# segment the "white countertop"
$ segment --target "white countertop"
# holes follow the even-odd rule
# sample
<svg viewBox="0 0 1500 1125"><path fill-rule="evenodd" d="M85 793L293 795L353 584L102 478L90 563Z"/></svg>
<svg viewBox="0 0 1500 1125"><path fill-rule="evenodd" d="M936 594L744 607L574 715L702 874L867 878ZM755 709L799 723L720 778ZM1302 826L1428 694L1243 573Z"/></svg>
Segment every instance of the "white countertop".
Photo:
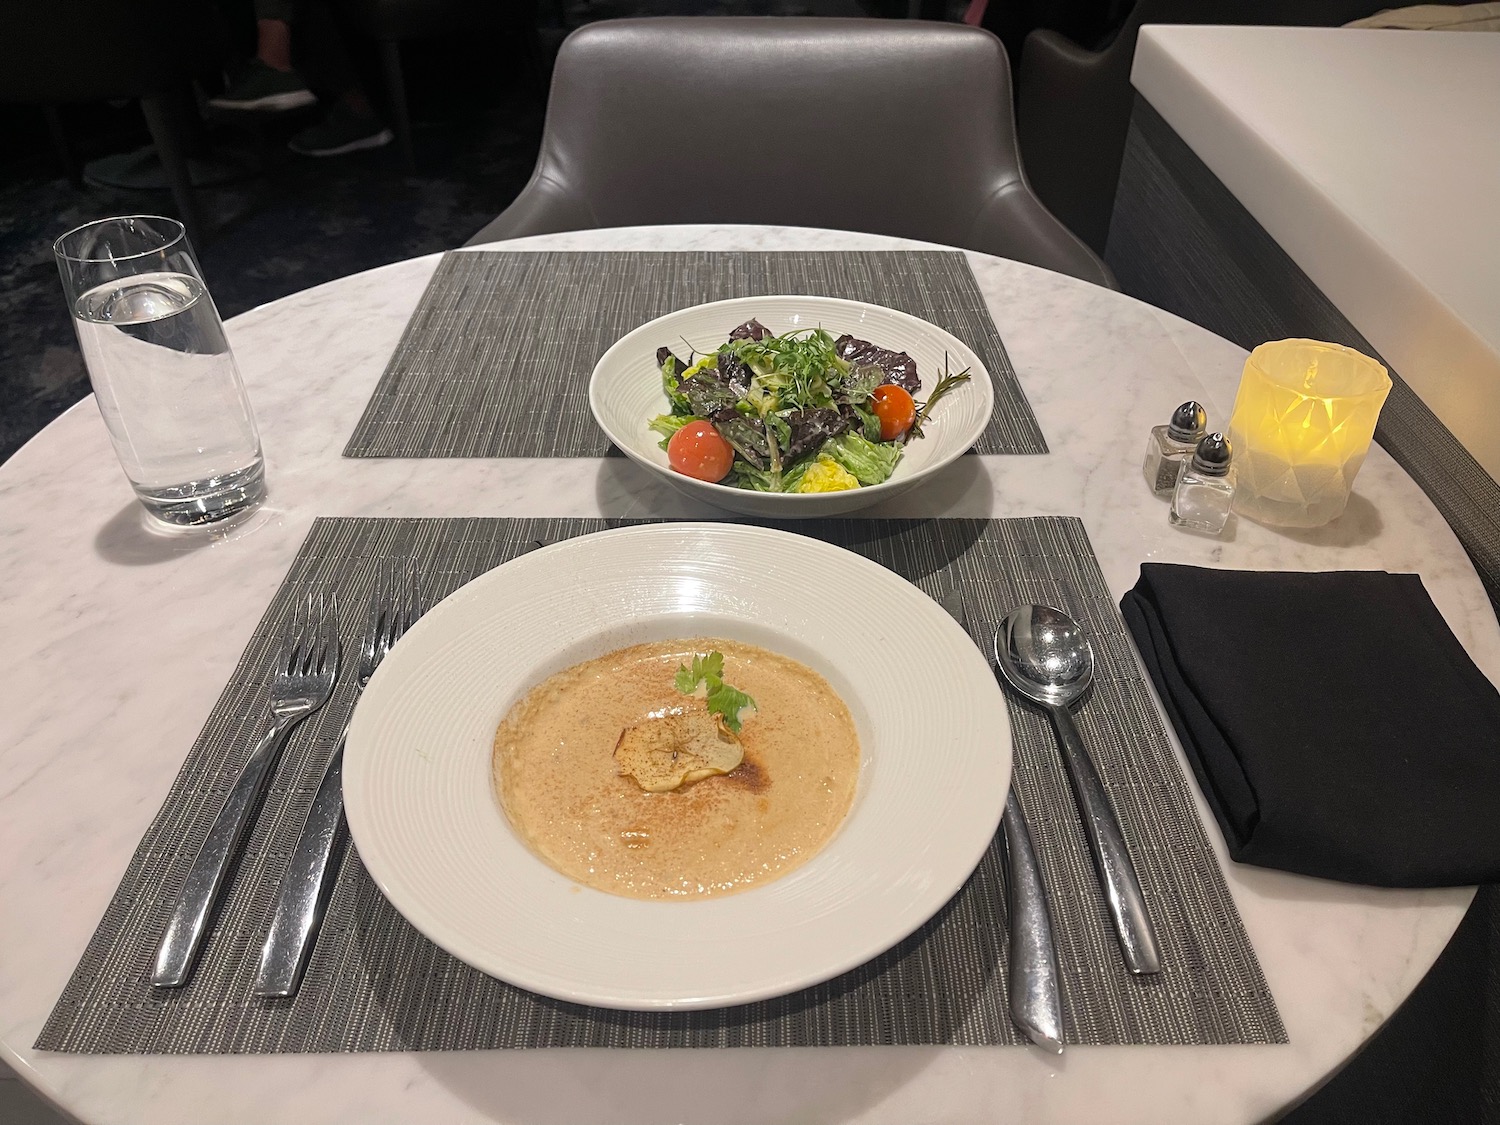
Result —
<svg viewBox="0 0 1500 1125"><path fill-rule="evenodd" d="M1332 28L1215 27L1178 25L1142 28L1131 77L1135 87L1291 257L1408 383L1489 472L1500 480L1500 34Z"/></svg>
<svg viewBox="0 0 1500 1125"><path fill-rule="evenodd" d="M922 1122L1242 1125L1272 1116L1338 1068L1404 1000L1446 944L1472 898L1472 889L1378 890L1241 866L1227 860L1217 827L1188 782L1290 1037L1285 1046L1069 1047L1060 1059L1028 1047L669 1050L536 1050L324 1055L102 1057L41 1053L31 1047L249 637L316 516L715 516L623 458L526 460L351 460L339 456L438 260L407 261L309 290L234 318L227 328L263 431L270 496L265 508L231 534L167 540L147 533L92 400L80 402L0 468L0 963L0 1058L70 1112L89 1122L373 1125L377 1123L732 1123L817 1122L882 1125ZM1379 568L1418 571L1444 617L1486 675L1500 683L1500 628L1463 549L1431 503L1382 449L1372 449L1344 518L1327 528L1287 535L1244 522L1223 541L1177 532L1140 476L1147 431L1187 397L1203 401L1212 421L1226 418L1246 352L1203 330L1120 294L1016 262L969 254L976 278L1052 451L1042 456L965 457L929 482L868 512L871 516L1074 514L1083 520L1113 595L1132 587L1145 560L1255 569ZM856 234L770 228L685 227L560 234L508 244L533 249L883 249L922 245Z"/></svg>

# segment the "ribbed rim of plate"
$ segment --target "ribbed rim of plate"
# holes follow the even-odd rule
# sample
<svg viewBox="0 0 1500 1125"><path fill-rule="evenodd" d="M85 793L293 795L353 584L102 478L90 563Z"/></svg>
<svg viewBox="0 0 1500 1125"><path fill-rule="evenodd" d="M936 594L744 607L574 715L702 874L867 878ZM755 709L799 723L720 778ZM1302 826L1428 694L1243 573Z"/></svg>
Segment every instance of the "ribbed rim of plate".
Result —
<svg viewBox="0 0 1500 1125"><path fill-rule="evenodd" d="M680 357L683 336L701 352L719 347L733 328L754 315L776 335L798 327L823 326L833 333L866 333L882 346L909 353L916 359L923 386L916 397L925 399L941 376L944 352L952 374L970 368L973 378L943 397L924 438L910 444L890 480L857 490L863 503L872 503L907 488L958 458L978 441L993 413L994 393L988 370L975 352L950 332L910 314L867 302L821 296L773 295L715 301L668 313L631 331L608 349L595 366L588 389L591 411L611 442L639 464L667 475L673 483L712 502L731 505L746 492L728 485L699 481L672 472L648 421L669 409L654 356L658 347L671 345ZM767 498L789 510L825 506L831 494L754 494L763 506Z"/></svg>
<svg viewBox="0 0 1500 1125"><path fill-rule="evenodd" d="M663 524L623 528L571 539L521 556L467 584L428 612L384 660L355 710L343 766L347 817L360 856L380 889L419 931L462 961L520 987L562 1000L624 1009L697 1009L751 1002L811 986L864 963L909 935L953 896L973 871L998 827L1010 774L1010 733L1004 698L987 661L951 617L912 584L860 555L793 533L726 524ZM696 635L721 635L781 651L821 672L849 705L862 739L862 771L851 814L823 852L778 881L734 895L694 902L642 902L580 887L537 858L512 831L489 781L493 731L523 692L557 670L630 643Z"/></svg>

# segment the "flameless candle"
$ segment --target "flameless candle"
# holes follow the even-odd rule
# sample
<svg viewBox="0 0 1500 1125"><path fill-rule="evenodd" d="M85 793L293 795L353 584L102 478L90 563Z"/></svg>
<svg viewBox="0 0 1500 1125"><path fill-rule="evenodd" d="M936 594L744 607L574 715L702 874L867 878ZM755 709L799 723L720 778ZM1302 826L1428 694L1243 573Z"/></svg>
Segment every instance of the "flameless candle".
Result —
<svg viewBox="0 0 1500 1125"><path fill-rule="evenodd" d="M1234 508L1240 514L1267 525L1307 527L1324 525L1343 513L1355 477L1367 454L1380 410L1392 384L1384 366L1346 346L1301 339L1262 343L1247 359L1232 414L1229 436L1235 455L1237 477Z"/></svg>

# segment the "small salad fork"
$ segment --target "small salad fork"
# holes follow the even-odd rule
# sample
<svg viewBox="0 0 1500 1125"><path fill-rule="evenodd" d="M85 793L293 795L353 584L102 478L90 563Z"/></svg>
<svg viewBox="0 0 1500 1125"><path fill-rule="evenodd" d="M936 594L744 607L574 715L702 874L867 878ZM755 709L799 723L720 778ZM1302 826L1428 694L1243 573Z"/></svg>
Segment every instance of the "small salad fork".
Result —
<svg viewBox="0 0 1500 1125"><path fill-rule="evenodd" d="M254 988L257 997L289 997L297 993L330 896L343 841L342 759L352 711L330 757L282 881ZM382 660L422 611L408 581L404 593L398 593L393 571L382 566L371 597L366 633L356 680L356 703Z"/></svg>
<svg viewBox="0 0 1500 1125"><path fill-rule="evenodd" d="M293 620L274 667L270 691L271 726L252 751L228 795L190 869L157 950L151 984L159 988L181 987L191 975L206 935L210 914L222 891L233 860L256 817L267 784L292 728L325 704L337 680L340 658L335 606L319 592L296 604Z"/></svg>

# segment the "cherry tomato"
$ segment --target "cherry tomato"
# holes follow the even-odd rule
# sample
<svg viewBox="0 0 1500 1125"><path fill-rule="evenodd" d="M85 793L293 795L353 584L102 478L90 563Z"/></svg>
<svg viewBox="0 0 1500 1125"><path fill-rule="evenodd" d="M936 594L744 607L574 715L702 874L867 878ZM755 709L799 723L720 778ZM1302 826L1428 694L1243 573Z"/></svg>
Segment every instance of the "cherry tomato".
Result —
<svg viewBox="0 0 1500 1125"><path fill-rule="evenodd" d="M728 475L734 456L733 449L709 421L695 421L682 426L669 440L667 450L670 466L674 471L693 478L709 482L718 482Z"/></svg>
<svg viewBox="0 0 1500 1125"><path fill-rule="evenodd" d="M901 387L893 384L887 384L876 387L871 397L871 409L880 422L881 440L890 441L906 433L915 420L915 404L911 395Z"/></svg>

